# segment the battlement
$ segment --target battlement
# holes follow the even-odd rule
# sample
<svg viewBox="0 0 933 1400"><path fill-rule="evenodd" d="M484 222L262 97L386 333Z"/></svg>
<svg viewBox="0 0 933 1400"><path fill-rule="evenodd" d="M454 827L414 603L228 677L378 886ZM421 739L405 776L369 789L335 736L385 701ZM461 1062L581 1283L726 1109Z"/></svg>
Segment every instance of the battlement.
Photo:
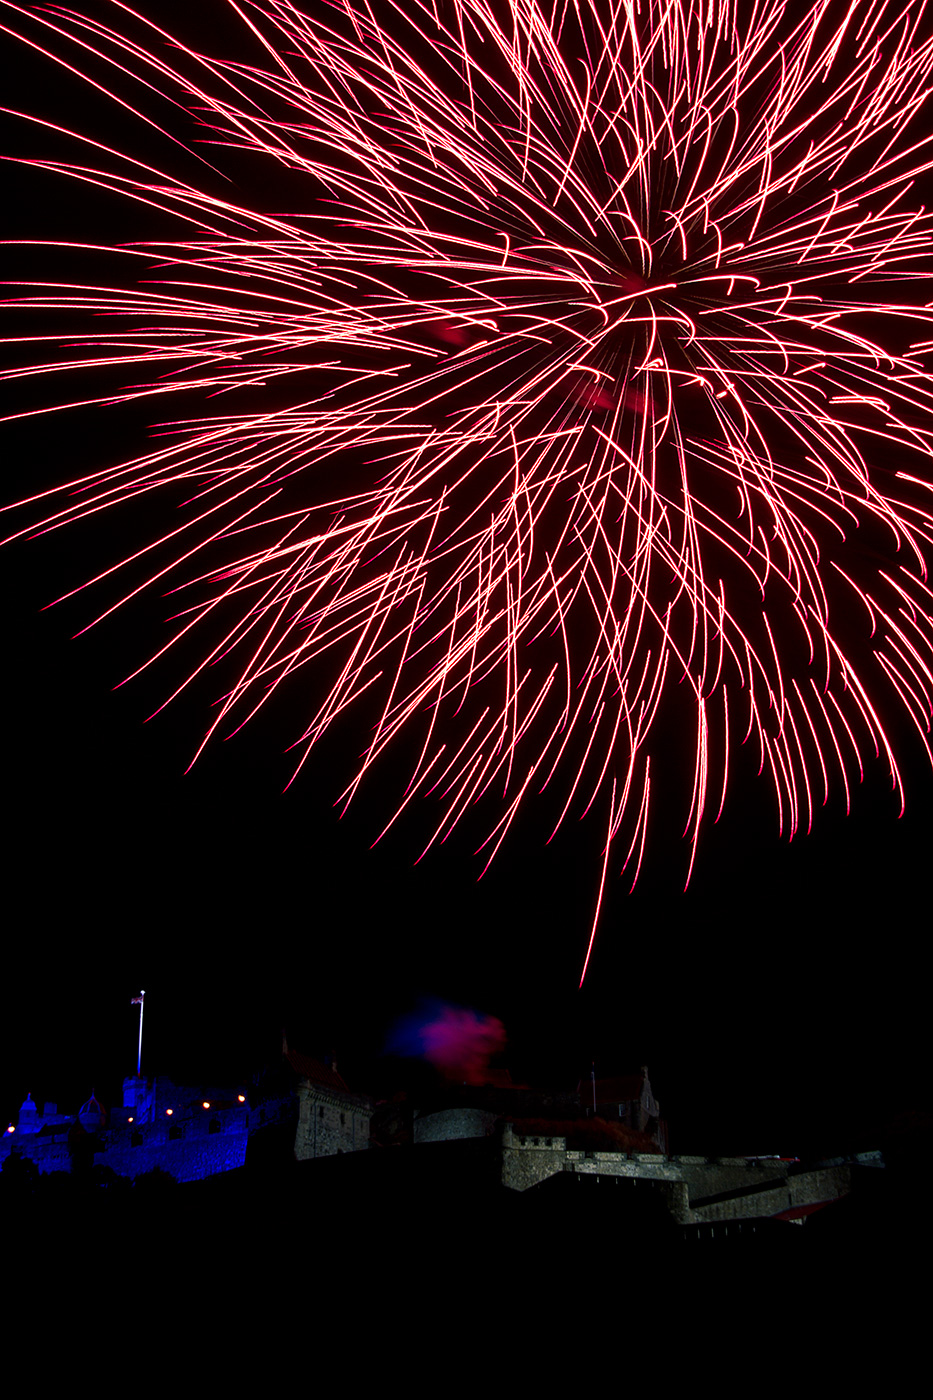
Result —
<svg viewBox="0 0 933 1400"><path fill-rule="evenodd" d="M521 1133L508 1121L501 1126L502 1183L514 1191L526 1191L560 1172L662 1183L678 1223L691 1225L781 1215L799 1219L814 1208L847 1195L850 1189L853 1169L860 1166L883 1166L881 1153L875 1152L811 1163L788 1159L728 1157L669 1156L642 1152L588 1151L568 1148L565 1137Z"/></svg>

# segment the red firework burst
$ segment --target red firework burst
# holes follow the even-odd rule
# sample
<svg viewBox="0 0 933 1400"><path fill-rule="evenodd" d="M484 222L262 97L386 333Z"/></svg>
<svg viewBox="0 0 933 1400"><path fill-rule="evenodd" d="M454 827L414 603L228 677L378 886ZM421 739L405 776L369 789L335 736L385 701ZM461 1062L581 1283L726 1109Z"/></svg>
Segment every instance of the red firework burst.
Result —
<svg viewBox="0 0 933 1400"><path fill-rule="evenodd" d="M932 163L924 113L933 57L922 0L824 0L799 21L778 0L646 0L640 5L597 0L333 0L229 0L255 51L252 61L208 57L172 40L150 17L113 2L111 25L62 8L1 4L12 33L96 85L140 118L154 92L199 115L213 165L248 154L302 182L302 210L278 215L223 199L111 146L82 139L91 157L46 166L180 220L181 236L122 249L142 275L115 288L46 286L25 300L32 308L119 317L95 342L31 370L128 367L146 379L103 402L193 391L214 398L145 455L57 490L40 527L48 530L153 492L185 493L184 520L131 558L171 543L174 562L151 573L147 585L189 588L175 641L198 629L211 640L196 673L224 661L223 697L207 735L242 724L299 670L312 698L296 767L349 705L361 705L372 730L344 801L401 733L414 735L416 758L399 808L430 792L440 799L439 840L487 793L502 803L483 849L490 860L529 796L554 793L554 826L601 803L605 834L599 899L613 852L636 879L648 826L652 759L673 729L693 735L683 790L691 869L702 822L721 811L736 742L750 744L774 790L781 830L794 834L840 778L846 796L867 752L882 754L899 791L899 770L880 713L893 694L927 744L933 693L933 592L930 588L931 311L917 291L928 274L932 231L915 186ZM881 533L894 545L890 567L861 546Z"/></svg>

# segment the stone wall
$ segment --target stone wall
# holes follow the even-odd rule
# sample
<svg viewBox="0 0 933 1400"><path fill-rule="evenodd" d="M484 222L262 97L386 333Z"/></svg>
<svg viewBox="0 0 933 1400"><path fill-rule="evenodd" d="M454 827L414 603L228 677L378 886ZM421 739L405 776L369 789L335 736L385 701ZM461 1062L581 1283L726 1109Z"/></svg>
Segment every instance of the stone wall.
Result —
<svg viewBox="0 0 933 1400"><path fill-rule="evenodd" d="M482 1109L466 1107L459 1107L415 1116L412 1133L413 1141L418 1144L435 1141L446 1141L488 1137L493 1133L497 1119L494 1113Z"/></svg>
<svg viewBox="0 0 933 1400"><path fill-rule="evenodd" d="M305 1082L298 1087L299 1117L295 1141L295 1157L300 1161L362 1150L369 1148L372 1107L369 1101L352 1095L346 1095Z"/></svg>
<svg viewBox="0 0 933 1400"><path fill-rule="evenodd" d="M505 1122L502 1128L502 1144L501 1177L503 1185L514 1190L523 1191L538 1184L554 1174L563 1170L568 1156L565 1137L531 1136L516 1133L511 1123Z"/></svg>
<svg viewBox="0 0 933 1400"><path fill-rule="evenodd" d="M695 1196L691 1202L690 1223L707 1223L772 1216L800 1211L805 1207L846 1196L850 1191L853 1162L821 1165L809 1170L789 1171L779 1178L772 1172L766 1181L751 1189L747 1186L709 1196Z"/></svg>
<svg viewBox="0 0 933 1400"><path fill-rule="evenodd" d="M154 1132L148 1134L145 1127L135 1135L120 1134L118 1139L113 1135L105 1153L94 1160L112 1167L120 1175L134 1178L156 1167L167 1172L180 1182L194 1181L244 1165L249 1131L248 1112L232 1113L225 1123L218 1116L208 1122L192 1119L180 1125L181 1132L171 1138L160 1124L153 1125Z"/></svg>
<svg viewBox="0 0 933 1400"><path fill-rule="evenodd" d="M850 1191L853 1166L861 1162L881 1165L880 1154L862 1154L858 1157L811 1164L777 1160L747 1160L743 1158L668 1157L647 1153L587 1152L568 1149L565 1138L520 1134L510 1122L502 1125L501 1150L501 1181L509 1189L525 1192L559 1172L633 1178L663 1184L670 1211L679 1224L690 1224L768 1217L839 1199Z"/></svg>

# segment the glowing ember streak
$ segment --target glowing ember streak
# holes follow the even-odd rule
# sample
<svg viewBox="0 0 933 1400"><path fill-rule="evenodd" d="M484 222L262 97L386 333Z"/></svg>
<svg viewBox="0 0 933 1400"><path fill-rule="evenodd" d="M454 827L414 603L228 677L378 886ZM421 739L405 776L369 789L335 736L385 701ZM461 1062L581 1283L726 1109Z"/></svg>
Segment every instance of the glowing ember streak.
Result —
<svg viewBox="0 0 933 1400"><path fill-rule="evenodd" d="M122 400L201 389L213 410L176 425L171 443L49 495L47 530L151 492L185 488L185 517L159 541L176 552L147 582L191 589L175 640L198 628L211 640L201 666L231 666L210 735L242 724L299 668L313 697L296 767L350 704L373 725L347 800L381 752L409 732L417 755L401 805L430 792L440 799L439 840L487 793L503 804L483 849L491 860L525 799L554 790L556 823L601 803L605 833L599 900L615 848L636 879L648 830L651 762L674 734L694 736L683 791L691 870L703 821L721 812L737 748L750 744L774 789L781 829L791 835L840 776L846 795L868 749L883 755L896 791L901 777L879 713L894 700L926 740L933 703L933 595L925 580L931 545L931 308L922 301L931 255L931 219L919 205L917 183L933 162L925 105L933 61L921 0L823 0L801 20L776 0L745 7L726 0L552 0L340 0L328 5L230 1L257 48L253 64L194 54L126 5L113 3L114 29L69 10L1 3L9 30L98 87L112 73L124 108L144 116L153 88L194 110L212 129L207 158L223 164L225 145L250 152L306 181L306 212L274 216L221 199L87 139L91 162L45 165L183 220L179 241L137 243L122 254L159 278L119 288L43 286L28 305L121 318L87 350L27 372L121 365L134 372Z"/></svg>

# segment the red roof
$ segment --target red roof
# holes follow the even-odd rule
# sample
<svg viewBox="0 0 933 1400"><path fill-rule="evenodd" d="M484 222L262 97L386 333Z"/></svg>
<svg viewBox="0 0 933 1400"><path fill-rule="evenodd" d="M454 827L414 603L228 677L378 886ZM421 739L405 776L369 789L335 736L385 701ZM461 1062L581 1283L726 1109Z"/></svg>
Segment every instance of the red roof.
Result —
<svg viewBox="0 0 933 1400"><path fill-rule="evenodd" d="M316 1058L310 1057L288 1048L285 1052L285 1057L297 1075L322 1088L328 1088L344 1093L350 1092L345 1082L337 1071Z"/></svg>
<svg viewBox="0 0 933 1400"><path fill-rule="evenodd" d="M827 1206L835 1203L835 1198L788 1208L776 1213L774 1218L789 1221L803 1219Z"/></svg>

